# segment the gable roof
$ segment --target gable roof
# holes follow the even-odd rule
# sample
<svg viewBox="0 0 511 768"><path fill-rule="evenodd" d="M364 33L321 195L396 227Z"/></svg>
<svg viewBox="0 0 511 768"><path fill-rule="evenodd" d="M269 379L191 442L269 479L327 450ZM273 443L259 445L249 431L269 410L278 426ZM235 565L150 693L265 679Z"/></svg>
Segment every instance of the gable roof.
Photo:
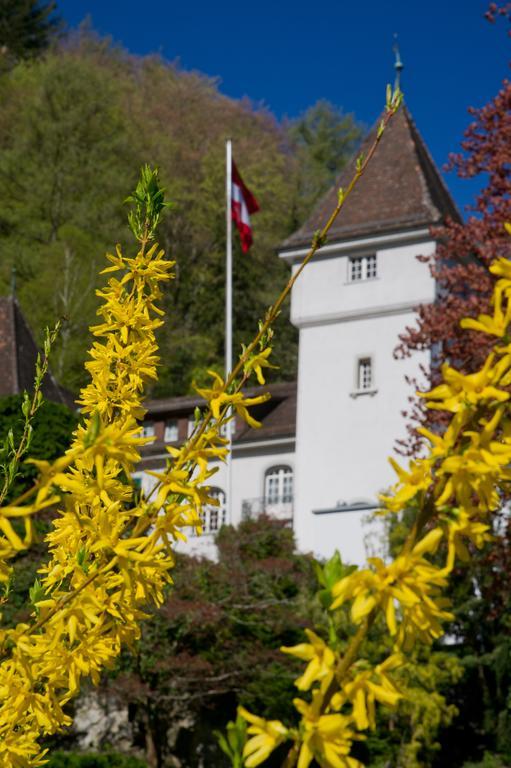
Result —
<svg viewBox="0 0 511 768"><path fill-rule="evenodd" d="M438 224L448 217L461 221L460 215L436 166L406 107L402 107L391 120L367 169L348 199L329 233L329 242L350 239L365 235L377 235ZM342 171L335 184L323 197L307 221L281 245L282 250L309 245L315 232L324 225L337 203L338 189L347 187L355 173L356 155ZM364 140L360 151L366 153L374 141L380 119Z"/></svg>
<svg viewBox="0 0 511 768"><path fill-rule="evenodd" d="M294 440L296 428L296 413L297 383L293 381L252 387L242 390L247 397L252 397L267 393L271 395L270 400L251 407L250 414L261 423L260 427L254 429L237 417L236 422L236 431L233 437L234 448L249 444L271 440ZM193 416L195 407L205 407L205 401L200 396L182 396L147 400L144 404L147 410L146 421L163 422L169 419L186 419ZM164 449L164 434L161 430L156 432L156 440L142 448L142 463L146 468L155 455L160 455ZM181 430L181 442L187 437Z"/></svg>
<svg viewBox="0 0 511 768"><path fill-rule="evenodd" d="M35 371L35 366L38 350L35 340L16 299L11 296L0 298L0 396L6 396L20 394L25 390L29 392L33 391ZM43 382L42 391L46 399L73 407L71 403L72 395L59 387L52 374L49 370Z"/></svg>
<svg viewBox="0 0 511 768"><path fill-rule="evenodd" d="M256 429L250 427L239 419L234 441L239 442L286 437L293 437L295 433L297 382L283 382L251 387L243 390L244 396L253 397L269 392L271 398L265 402L250 408L251 415L257 420L261 422L261 427ZM147 410L146 420L157 420L175 417L184 417L193 416L195 407L204 407L205 401L201 397L194 395L145 400L144 405Z"/></svg>

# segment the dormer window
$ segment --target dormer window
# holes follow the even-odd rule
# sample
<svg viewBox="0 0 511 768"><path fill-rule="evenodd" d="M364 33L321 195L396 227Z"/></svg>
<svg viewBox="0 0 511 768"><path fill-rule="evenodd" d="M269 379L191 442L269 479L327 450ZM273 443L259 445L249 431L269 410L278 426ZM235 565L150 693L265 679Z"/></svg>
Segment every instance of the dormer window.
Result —
<svg viewBox="0 0 511 768"><path fill-rule="evenodd" d="M370 254L370 255L351 257L348 264L348 276L349 282L355 282L377 278L377 258L376 254Z"/></svg>
<svg viewBox="0 0 511 768"><path fill-rule="evenodd" d="M178 442L178 419L168 419L165 424L164 441L167 443L174 442Z"/></svg>
<svg viewBox="0 0 511 768"><path fill-rule="evenodd" d="M155 435L155 427L154 422L147 421L143 423L142 428L142 437L146 438L149 437L154 437Z"/></svg>

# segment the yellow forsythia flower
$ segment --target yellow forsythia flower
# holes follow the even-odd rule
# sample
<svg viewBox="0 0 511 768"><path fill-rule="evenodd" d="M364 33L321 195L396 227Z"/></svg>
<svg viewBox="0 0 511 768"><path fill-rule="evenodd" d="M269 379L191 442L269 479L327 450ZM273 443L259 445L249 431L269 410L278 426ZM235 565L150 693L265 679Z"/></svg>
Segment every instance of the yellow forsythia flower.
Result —
<svg viewBox="0 0 511 768"><path fill-rule="evenodd" d="M140 636L140 621L146 617L145 606L161 605L174 563L173 542L184 535L181 529L194 525L199 528L203 505L211 502L208 480L212 473L207 464L211 458L225 459L227 448L209 414L194 436L180 449L171 450L168 465L157 477L153 493L134 496L129 480L140 457L140 447L146 443L138 420L144 415L144 384L155 378L158 359L155 335L162 313L156 304L162 295L160 283L171 278L172 264L156 246L147 246L152 236L144 222L157 220L162 203L154 173L145 168L141 185L147 182L148 214L136 216L139 246L134 258L125 258L119 246L106 272L121 274L109 276L107 287L98 293L104 301L98 312L103 321L93 329L95 339L87 366L91 379L79 396L85 423L76 430L71 448L56 462L36 462L41 477L26 507L23 498L0 512L0 556L10 557L15 548L24 548L26 543L10 525L11 517L27 520L25 530L30 537L31 516L50 504L57 510L47 539L50 557L30 593L34 609L30 621L1 632L3 654L0 663L0 765L9 768L30 768L40 765L43 753L37 745L39 737L54 733L71 722L63 707L79 691L84 676L97 685L103 670L113 665L123 645L134 643ZM236 394L225 396L242 417L250 418L246 407L264 400ZM222 402L222 388L217 381L214 394L217 405Z"/></svg>
<svg viewBox="0 0 511 768"><path fill-rule="evenodd" d="M397 636L399 618L396 612L396 601L400 607L402 616L399 623L399 642L408 648L417 638L427 643L443 634L441 621L452 619L452 614L445 610L448 603L441 595L440 589L446 585L446 573L432 564L423 557L426 553L435 551L443 535L442 529L436 528L431 531L408 553L403 553L387 566L380 558L370 558L369 562L373 569L357 570L334 585L332 592L335 599L331 606L332 611L348 600L352 600L351 617L354 624L360 624L375 609L380 608L384 611L388 628L392 636Z"/></svg>
<svg viewBox="0 0 511 768"><path fill-rule="evenodd" d="M402 697L389 676L389 672L403 664L403 658L401 654L393 654L373 669L357 672L355 669L354 678L342 685L341 702L344 695L353 705L352 716L357 729L362 730L369 728L374 729L376 725L375 701L390 707L395 707Z"/></svg>
<svg viewBox="0 0 511 768"><path fill-rule="evenodd" d="M288 738L288 731L284 725L278 720L269 721L252 714L242 707L238 707L238 713L250 724L247 731L252 737L247 742L243 750L244 764L247 768L254 768L264 762L274 749L281 743Z"/></svg>
<svg viewBox="0 0 511 768"><path fill-rule="evenodd" d="M265 349L250 356L243 366L244 373L248 376L250 375L251 371L254 371L257 379L260 385L265 385L265 379L262 370L263 367L276 369L278 366L271 364L268 359L272 352L272 347L266 347Z"/></svg>
<svg viewBox="0 0 511 768"><path fill-rule="evenodd" d="M500 383L502 376L509 368L511 364L511 359L505 358L494 365L495 355L490 353L481 370L472 374L464 375L447 364L442 365L443 383L426 393L417 393L422 397L426 399L428 408L450 411L455 413L467 406L475 406L485 402L494 401L503 402L509 399L510 393L498 388L496 385Z"/></svg>
<svg viewBox="0 0 511 768"><path fill-rule="evenodd" d="M448 548L448 557L446 565L446 570L450 571L454 566L456 555L462 562L468 562L470 558L469 552L463 539L468 539L479 549L483 546L485 542L491 541L493 537L490 532L490 526L479 521L472 519L465 509L459 509L451 511L448 518L444 518L447 524Z"/></svg>
<svg viewBox="0 0 511 768"><path fill-rule="evenodd" d="M511 303L506 295L505 297L502 290L496 290L494 296L494 311L493 316L484 313L479 315L477 319L469 318L463 318L460 323L460 326L465 329L471 329L499 337L504 337L507 333L508 326L511 321ZM505 307L502 306L504 299L506 303Z"/></svg>
<svg viewBox="0 0 511 768"><path fill-rule="evenodd" d="M392 488L392 495L381 495L380 499L385 505L388 510L396 512L406 508L407 504L421 492L425 491L430 487L432 478L432 461L428 459L410 460L408 471L402 469L398 463L390 456L389 461L397 474L400 481Z"/></svg>
<svg viewBox="0 0 511 768"><path fill-rule="evenodd" d="M270 397L269 393L252 397L247 397L241 392L237 392L230 394L225 391L225 381L214 371L210 370L208 372L214 380L211 388L202 388L196 387L196 391L206 400L211 411L215 419L219 420L221 413L221 409L225 409L229 407L233 407L243 420L250 426L254 428L261 427L260 423L250 416L247 408L267 401Z"/></svg>
<svg viewBox="0 0 511 768"><path fill-rule="evenodd" d="M292 655L309 662L303 675L294 682L299 690L308 690L315 681L330 681L336 661L336 655L324 641L311 630L305 628L305 632L310 642L301 644L291 647L280 647L282 652Z"/></svg>
<svg viewBox="0 0 511 768"><path fill-rule="evenodd" d="M311 704L297 698L293 702L301 717L301 746L298 760L297 768L307 768L314 759L323 768L362 768L362 763L349 756L353 739L361 738L354 733L351 718L337 713L325 714L321 713L323 698L319 691L315 691Z"/></svg>

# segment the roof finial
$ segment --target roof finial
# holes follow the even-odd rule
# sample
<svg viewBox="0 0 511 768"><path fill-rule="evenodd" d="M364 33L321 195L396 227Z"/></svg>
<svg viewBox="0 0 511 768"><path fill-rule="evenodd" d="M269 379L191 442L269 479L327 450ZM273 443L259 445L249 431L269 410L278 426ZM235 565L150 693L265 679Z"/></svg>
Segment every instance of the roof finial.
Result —
<svg viewBox="0 0 511 768"><path fill-rule="evenodd" d="M395 62L394 66L396 73L395 77L394 90L401 90L401 73L404 67L400 55L398 44L398 37L397 33L394 33L394 40L393 49L395 56Z"/></svg>
<svg viewBox="0 0 511 768"><path fill-rule="evenodd" d="M12 298L15 299L16 297L16 268L14 264L11 269L11 290Z"/></svg>

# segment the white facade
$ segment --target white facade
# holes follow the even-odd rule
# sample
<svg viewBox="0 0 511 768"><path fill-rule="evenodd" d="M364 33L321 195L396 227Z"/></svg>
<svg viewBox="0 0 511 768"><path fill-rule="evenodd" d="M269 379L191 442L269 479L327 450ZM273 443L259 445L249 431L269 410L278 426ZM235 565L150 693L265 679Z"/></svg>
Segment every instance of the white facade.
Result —
<svg viewBox="0 0 511 768"><path fill-rule="evenodd" d="M406 436L406 423L403 413L413 392L407 379L422 381L421 367L429 368L429 352L417 353L406 359L395 359L394 352L405 329L416 324L416 307L435 301L435 283L428 266L416 257L432 255L436 247L428 227L442 224L447 217L462 220L406 107L398 112L386 130L366 172L359 181L330 230L330 241L318 251L292 289L291 320L299 330L299 360L297 385L273 384L273 404L261 415L262 431L237 428L232 465L232 487L228 489L225 468L221 468L213 484L227 494L230 517L226 521L237 525L244 515L253 516L262 511L292 520L300 550L328 558L338 548L345 562L360 563L382 549L381 521L365 526L367 515L378 507L378 496L397 480L387 458L394 453L396 442ZM296 271L314 237L338 203L338 188L347 188L357 167L355 157L310 215L309 219L283 243L280 256ZM191 398L177 398L154 404L153 413L174 419L173 428L180 441L186 439L186 419L198 403ZM209 534L188 544L188 551L214 554L212 525ZM361 148L367 152L377 133L379 120ZM156 430L157 441L166 442L161 421ZM219 517L213 514L213 524L218 525ZM146 465L156 458L153 453Z"/></svg>
<svg viewBox="0 0 511 768"><path fill-rule="evenodd" d="M204 533L200 536L194 535L193 531L186 532L188 537L186 542L179 542L176 546L177 551L212 559L216 558L215 535L223 523L238 525L244 517L255 517L263 512L285 519L293 519L293 487L289 488L289 476L292 484L295 476L295 440L288 437L274 440L247 442L234 446L231 475L231 505L226 500L229 489L227 466L219 461L211 464L217 471L210 481L211 487L219 492L219 506L205 510ZM138 471L136 475L144 491L149 493L155 481L147 471ZM277 487L277 495L272 495L270 478L276 478ZM163 467L166 456L163 453L160 460ZM231 509L230 520L228 513Z"/></svg>
<svg viewBox="0 0 511 768"><path fill-rule="evenodd" d="M417 305L434 301L435 284L427 266L417 260L416 256L431 254L435 246L426 229L410 233L338 243L322 249L315 260L308 265L293 288L291 320L299 329L298 399L295 466L294 523L299 548L327 558L338 548L345 562L361 563L378 549L378 524L364 525L368 509L377 506L377 496L396 480L386 457L392 454L396 439L406 436L402 412L412 391L404 377L420 378L419 365L429 363L429 353L398 361L392 356L400 333L415 322L414 311ZM302 252L286 252L283 257L297 265ZM369 533L371 540L368 553L364 541Z"/></svg>
<svg viewBox="0 0 511 768"><path fill-rule="evenodd" d="M244 517L255 517L262 512L292 521L300 550L327 558L338 548L345 562L362 564L368 555L379 553L381 542L381 522L367 522L378 503L378 494L387 489L396 479L386 457L393 454L396 440L405 436L406 425L402 412L412 391L405 377L420 379L420 364L429 364L429 353L418 354L404 360L396 360L393 353L406 326L415 325L415 307L435 300L435 284L428 267L416 257L431 254L436 246L427 229L341 242L324 247L306 268L292 290L291 320L299 329L299 358L297 400L296 435L263 439L254 429L252 437L234 443L230 489L226 465L219 463L211 482L221 504L205 511L204 534L198 537L191 532L187 542L178 544L177 550L214 559L216 552L214 538L223 523L238 525ZM176 439L178 421L173 418L160 425L163 441ZM282 255L295 270L305 252L289 251ZM151 489L154 479L145 471L137 473L145 492ZM152 466L164 465L166 453L151 455ZM155 432L153 421L146 428Z"/></svg>

